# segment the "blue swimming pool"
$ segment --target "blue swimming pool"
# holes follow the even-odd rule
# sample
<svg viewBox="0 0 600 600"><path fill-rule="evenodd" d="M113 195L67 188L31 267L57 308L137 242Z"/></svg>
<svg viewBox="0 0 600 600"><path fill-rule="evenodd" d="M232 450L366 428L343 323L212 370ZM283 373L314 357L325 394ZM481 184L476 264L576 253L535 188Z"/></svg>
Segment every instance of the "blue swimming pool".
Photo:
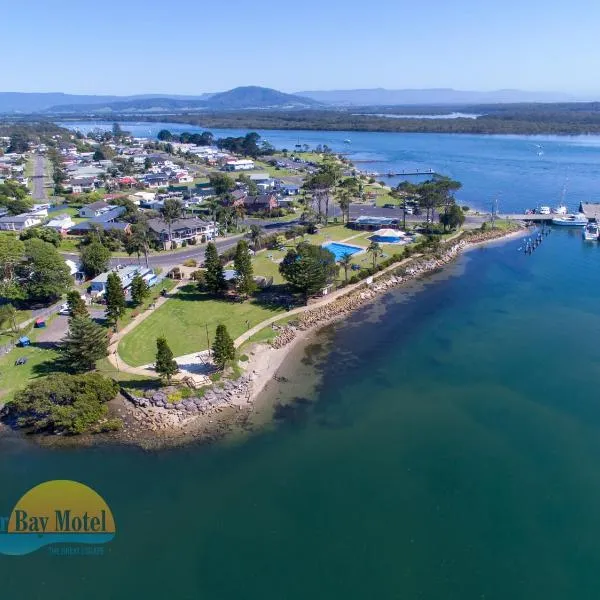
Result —
<svg viewBox="0 0 600 600"><path fill-rule="evenodd" d="M323 247L332 252L335 256L336 261L338 261L346 254L353 255L363 250L363 248L342 243L338 242L331 242L323 245Z"/></svg>

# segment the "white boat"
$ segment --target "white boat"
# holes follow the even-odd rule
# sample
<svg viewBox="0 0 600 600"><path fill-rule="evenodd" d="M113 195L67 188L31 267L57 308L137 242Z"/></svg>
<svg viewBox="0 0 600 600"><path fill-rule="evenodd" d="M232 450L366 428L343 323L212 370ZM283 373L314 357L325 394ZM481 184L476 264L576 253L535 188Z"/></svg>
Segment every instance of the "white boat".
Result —
<svg viewBox="0 0 600 600"><path fill-rule="evenodd" d="M551 210L549 206L541 206L539 209L539 214L546 215L550 214L551 212Z"/></svg>
<svg viewBox="0 0 600 600"><path fill-rule="evenodd" d="M560 215L565 215L569 212L567 208L564 204L560 204L558 207L554 208L552 212L555 214Z"/></svg>
<svg viewBox="0 0 600 600"><path fill-rule="evenodd" d="M343 140L345 144L351 144L351 140L349 139L345 139Z"/></svg>
<svg viewBox="0 0 600 600"><path fill-rule="evenodd" d="M562 216L556 217L552 219L552 224L554 225L572 227L583 227L588 224L588 220L586 216L581 213L576 214L578 215L569 214Z"/></svg>
<svg viewBox="0 0 600 600"><path fill-rule="evenodd" d="M597 241L599 237L599 226L595 223L588 223L585 227L583 231L583 238L587 241Z"/></svg>

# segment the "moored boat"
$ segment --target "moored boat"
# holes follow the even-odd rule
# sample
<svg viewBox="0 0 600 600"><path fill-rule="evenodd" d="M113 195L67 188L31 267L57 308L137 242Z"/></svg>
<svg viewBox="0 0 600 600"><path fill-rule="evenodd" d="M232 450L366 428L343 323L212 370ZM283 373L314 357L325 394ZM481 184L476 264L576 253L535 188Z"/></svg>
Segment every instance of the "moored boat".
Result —
<svg viewBox="0 0 600 600"><path fill-rule="evenodd" d="M554 208L552 212L555 214L562 215L566 215L568 212L567 208L564 204L560 204L558 207Z"/></svg>
<svg viewBox="0 0 600 600"><path fill-rule="evenodd" d="M553 225L573 227L583 227L588 224L588 220L586 216L581 213L575 214L569 214L562 216L556 217L551 220Z"/></svg>
<svg viewBox="0 0 600 600"><path fill-rule="evenodd" d="M599 237L599 226L595 223L588 223L585 227L583 231L583 238L587 241L597 241Z"/></svg>

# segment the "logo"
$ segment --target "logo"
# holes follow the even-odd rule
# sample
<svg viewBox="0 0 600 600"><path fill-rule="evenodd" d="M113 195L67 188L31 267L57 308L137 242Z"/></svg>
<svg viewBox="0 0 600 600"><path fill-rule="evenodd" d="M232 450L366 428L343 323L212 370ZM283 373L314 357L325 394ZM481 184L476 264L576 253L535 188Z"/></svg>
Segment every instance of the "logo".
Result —
<svg viewBox="0 0 600 600"><path fill-rule="evenodd" d="M74 481L64 480L53 480L41 484L28 491L17 503L8 518L0 517L0 553L7 555L26 555L45 546L68 543L75 544L105 544L114 538L116 531L114 519L111 511L104 499L90 487Z"/></svg>

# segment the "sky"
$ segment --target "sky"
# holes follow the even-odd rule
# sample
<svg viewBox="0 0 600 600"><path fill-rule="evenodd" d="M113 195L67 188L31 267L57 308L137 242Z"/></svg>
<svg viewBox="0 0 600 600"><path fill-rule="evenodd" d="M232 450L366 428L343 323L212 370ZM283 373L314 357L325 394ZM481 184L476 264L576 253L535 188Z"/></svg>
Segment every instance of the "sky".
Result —
<svg viewBox="0 0 600 600"><path fill-rule="evenodd" d="M65 0L28 0L26 12L20 2L6 2L2 9L2 62L0 91L53 92L126 95L148 93L192 94L221 91L242 85L260 85L288 92L381 87L391 89L445 87L464 90L514 89L574 93L599 92L600 54L597 43L600 3L590 0L400 0L345 1L333 0L234 0L214 2L205 0L104 0L100 3Z"/></svg>

